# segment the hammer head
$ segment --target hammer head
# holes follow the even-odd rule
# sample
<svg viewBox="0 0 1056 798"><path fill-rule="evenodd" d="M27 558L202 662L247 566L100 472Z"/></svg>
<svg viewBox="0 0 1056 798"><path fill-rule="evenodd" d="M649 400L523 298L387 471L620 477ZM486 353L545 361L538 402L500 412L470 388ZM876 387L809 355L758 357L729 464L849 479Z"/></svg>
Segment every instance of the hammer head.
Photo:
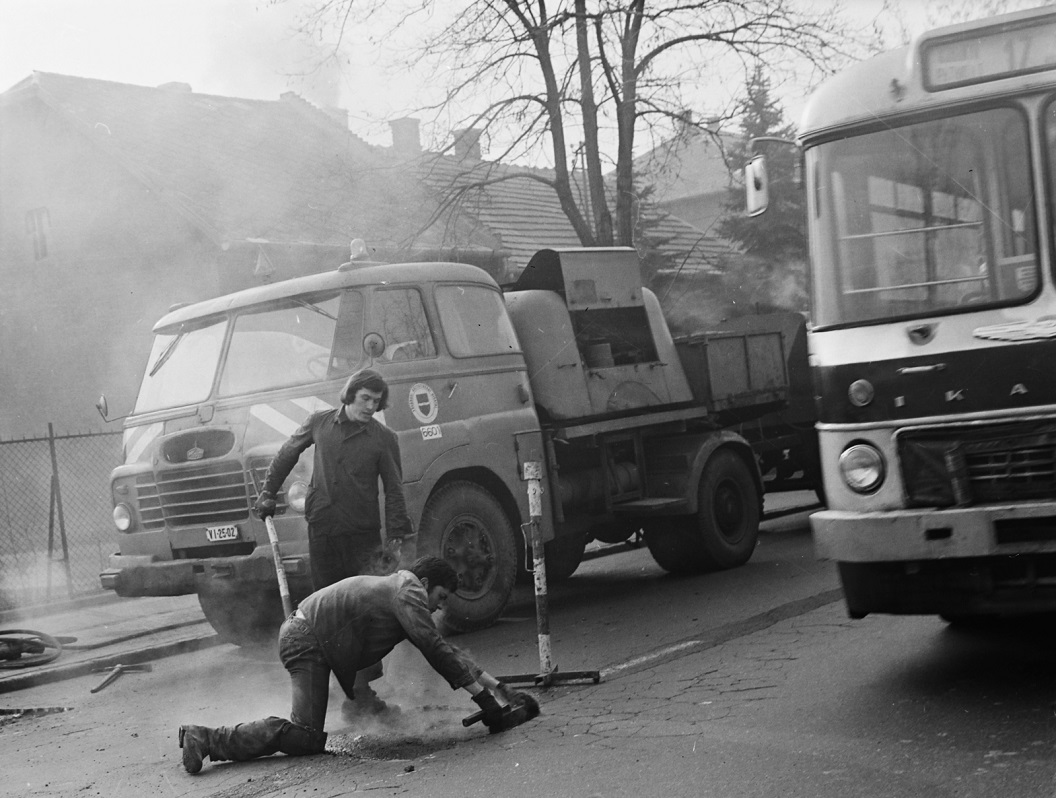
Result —
<svg viewBox="0 0 1056 798"><path fill-rule="evenodd" d="M501 725L489 727L489 733L494 734L516 727L540 715L540 708L536 699L529 694L513 690L510 694L510 703L503 708L503 715Z"/></svg>

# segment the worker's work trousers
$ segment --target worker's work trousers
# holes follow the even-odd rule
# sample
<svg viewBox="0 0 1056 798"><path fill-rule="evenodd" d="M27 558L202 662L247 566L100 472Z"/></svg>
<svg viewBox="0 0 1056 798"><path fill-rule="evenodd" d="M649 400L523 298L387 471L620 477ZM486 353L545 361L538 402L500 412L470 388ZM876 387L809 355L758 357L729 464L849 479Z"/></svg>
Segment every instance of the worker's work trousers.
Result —
<svg viewBox="0 0 1056 798"><path fill-rule="evenodd" d="M372 573L372 559L379 549L380 533L376 531L368 532L340 532L337 528L316 522L309 529L309 551L313 592L347 578ZM379 663L356 674L356 686L364 691L370 691L369 683L383 676L382 667Z"/></svg>
<svg viewBox="0 0 1056 798"><path fill-rule="evenodd" d="M349 577L372 573L372 559L380 548L380 535L379 531L351 533L339 530L331 526L317 522L310 525L309 533L309 552L311 567L312 589L316 591Z"/></svg>
<svg viewBox="0 0 1056 798"><path fill-rule="evenodd" d="M230 760L242 761L270 755L279 752L294 756L317 754L324 752L327 735L324 731L305 728L285 719L273 716L267 718L230 727L206 728L205 732L209 758L214 761Z"/></svg>
<svg viewBox="0 0 1056 798"><path fill-rule="evenodd" d="M306 621L292 615L282 625L279 637L279 656L291 677L292 691L292 708L289 720L273 716L260 720L234 726L209 729L207 742L210 759L243 761L280 752L295 756L321 753L324 749L327 735L323 732L328 700L328 687L330 671L317 640Z"/></svg>

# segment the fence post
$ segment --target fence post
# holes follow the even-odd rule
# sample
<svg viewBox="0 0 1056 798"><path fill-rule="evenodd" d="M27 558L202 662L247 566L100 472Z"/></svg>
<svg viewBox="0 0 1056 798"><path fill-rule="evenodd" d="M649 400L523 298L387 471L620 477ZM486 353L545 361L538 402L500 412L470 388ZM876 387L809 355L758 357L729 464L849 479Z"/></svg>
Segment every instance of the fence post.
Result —
<svg viewBox="0 0 1056 798"><path fill-rule="evenodd" d="M70 566L67 537L65 527L53 425L50 421L48 427L48 438L52 469L51 486L51 499L49 511L48 578L48 598L50 598L51 574L51 567L54 538L54 524L56 513L59 527L68 597L73 598L72 576Z"/></svg>

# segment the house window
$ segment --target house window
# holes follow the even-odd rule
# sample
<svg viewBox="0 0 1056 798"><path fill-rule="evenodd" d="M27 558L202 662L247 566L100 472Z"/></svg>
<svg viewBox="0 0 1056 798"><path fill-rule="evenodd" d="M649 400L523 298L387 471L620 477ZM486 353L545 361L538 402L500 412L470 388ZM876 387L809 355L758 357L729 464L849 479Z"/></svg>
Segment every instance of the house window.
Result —
<svg viewBox="0 0 1056 798"><path fill-rule="evenodd" d="M29 210L26 215L26 233L32 240L34 260L42 260L48 256L48 237L50 230L50 220L47 208L42 207Z"/></svg>

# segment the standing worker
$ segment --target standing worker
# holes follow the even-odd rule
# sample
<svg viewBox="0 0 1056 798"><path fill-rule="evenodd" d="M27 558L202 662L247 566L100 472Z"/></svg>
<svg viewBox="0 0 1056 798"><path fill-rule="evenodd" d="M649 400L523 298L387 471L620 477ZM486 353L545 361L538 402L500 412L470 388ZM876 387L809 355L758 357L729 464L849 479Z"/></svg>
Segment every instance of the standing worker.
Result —
<svg viewBox="0 0 1056 798"><path fill-rule="evenodd" d="M452 566L440 558L429 556L418 559L409 571L401 570L387 576L358 576L343 580L308 596L281 626L278 651L292 681L292 708L289 721L275 716L230 727L180 726L179 740L184 768L191 774L200 772L203 759L243 761L280 752L295 756L322 753L326 742L324 726L329 694L329 676L332 671L346 692L355 699L354 675L385 657L401 641L408 638L453 689L464 688L483 712L483 721L491 729L502 729L503 709L492 690L510 702L499 682L446 642L437 629L431 616L457 587L458 577Z"/></svg>
<svg viewBox="0 0 1056 798"><path fill-rule="evenodd" d="M402 487L402 467L397 434L374 418L375 413L386 408L389 388L381 374L372 369L363 369L350 376L339 396L341 408L312 413L281 447L269 466L254 510L262 520L275 514L277 494L303 451L314 444L314 468L305 504L313 592L344 579L369 572L371 560L380 543L379 476L385 492L386 551L401 550L403 564L414 555L416 544L414 532L407 514ZM358 678L356 685L360 714L383 712L388 708L368 685L382 674L380 664Z"/></svg>

